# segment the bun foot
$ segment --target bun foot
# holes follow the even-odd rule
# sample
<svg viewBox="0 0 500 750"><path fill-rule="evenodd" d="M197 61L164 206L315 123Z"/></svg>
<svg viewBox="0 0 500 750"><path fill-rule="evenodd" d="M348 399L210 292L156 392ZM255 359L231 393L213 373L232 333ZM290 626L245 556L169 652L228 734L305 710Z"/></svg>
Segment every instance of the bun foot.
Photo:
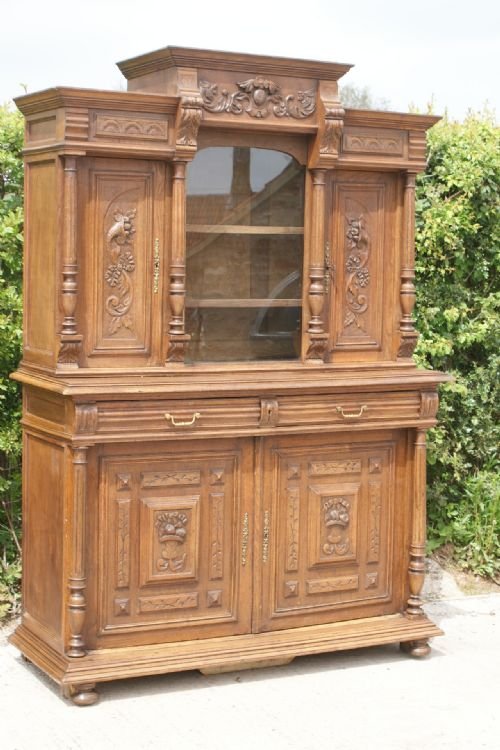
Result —
<svg viewBox="0 0 500 750"><path fill-rule="evenodd" d="M415 641L401 642L400 645L400 649L405 653L406 653L414 658L423 658L429 655L431 650L430 646L426 640L413 640Z"/></svg>
<svg viewBox="0 0 500 750"><path fill-rule="evenodd" d="M95 683L86 683L88 684L73 685L65 686L64 691L63 690L65 697L70 698L75 705L80 706L87 706L94 705L99 700L99 696L95 689Z"/></svg>

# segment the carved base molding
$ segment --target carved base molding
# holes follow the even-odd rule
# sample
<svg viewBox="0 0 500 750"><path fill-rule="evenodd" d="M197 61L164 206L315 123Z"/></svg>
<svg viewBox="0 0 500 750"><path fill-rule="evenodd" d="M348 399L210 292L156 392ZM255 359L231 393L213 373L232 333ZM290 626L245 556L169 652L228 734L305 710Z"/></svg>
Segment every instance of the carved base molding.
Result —
<svg viewBox="0 0 500 750"><path fill-rule="evenodd" d="M243 669L248 664L275 659L278 648L281 659L291 659L295 656L336 651L401 642L421 644L431 637L443 635L442 630L424 616L410 620L401 614L390 615L277 631L190 641L155 644L139 648L117 648L91 651L81 659L71 660L56 651L21 624L10 638L10 642L61 686L74 692L93 692L93 683L125 678L197 669L210 670L236 664L238 669Z"/></svg>

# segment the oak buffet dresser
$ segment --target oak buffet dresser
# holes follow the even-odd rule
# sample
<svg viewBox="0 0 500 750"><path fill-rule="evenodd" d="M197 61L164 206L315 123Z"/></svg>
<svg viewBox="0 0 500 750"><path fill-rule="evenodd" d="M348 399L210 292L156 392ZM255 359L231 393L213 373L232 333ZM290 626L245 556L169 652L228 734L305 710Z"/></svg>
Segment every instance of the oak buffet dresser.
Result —
<svg viewBox="0 0 500 750"><path fill-rule="evenodd" d="M429 653L428 638L442 633L422 612L420 594L424 576L426 430L435 424L441 373L419 370L414 363L414 199L416 174L425 168L425 134L437 117L342 109L337 84L350 65L169 47L118 64L128 81L128 92L54 87L16 100L26 119L26 223L24 355L16 377L23 385L24 471L24 615L11 641L78 705L95 703L97 682L197 668L208 672L287 662L299 655L396 642L415 657Z"/></svg>

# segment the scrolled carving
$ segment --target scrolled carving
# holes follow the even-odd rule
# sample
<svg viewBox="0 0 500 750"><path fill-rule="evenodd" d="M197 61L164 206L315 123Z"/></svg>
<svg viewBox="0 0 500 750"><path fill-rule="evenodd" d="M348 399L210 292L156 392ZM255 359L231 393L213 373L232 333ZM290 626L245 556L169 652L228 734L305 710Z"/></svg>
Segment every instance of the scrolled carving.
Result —
<svg viewBox="0 0 500 750"><path fill-rule="evenodd" d="M218 85L205 81L200 81L200 90L204 109L213 113L227 112L236 115L247 114L251 117L258 119L265 119L271 114L277 117L290 117L296 119L301 119L309 117L315 112L316 106L314 90L298 91L296 95L282 95L280 85L259 75L245 81L237 82L238 90L232 93L225 88L219 89Z"/></svg>
<svg viewBox="0 0 500 750"><path fill-rule="evenodd" d="M341 141L343 129L343 120L345 113L344 109L340 107L330 107L325 110L325 123L320 145L320 154L337 156L340 150Z"/></svg>
<svg viewBox="0 0 500 750"><path fill-rule="evenodd" d="M344 497L334 497L325 497L323 504L324 522L327 532L327 541L323 546L324 553L328 555L337 554L343 556L349 551L349 537L347 529L350 523L350 512L351 508L349 500Z"/></svg>
<svg viewBox="0 0 500 750"><path fill-rule="evenodd" d="M362 316L368 308L368 296L365 290L370 285L370 275L367 265L370 247L370 238L366 230L363 216L347 217L348 226L346 234L348 255L346 262L346 302L347 308L344 319L344 324L346 328L354 324L357 328L364 330Z"/></svg>
<svg viewBox="0 0 500 750"><path fill-rule="evenodd" d="M203 112L202 108L203 104L203 100L199 97L183 97L180 104L179 109L177 127L176 146L183 146L196 147L198 131L202 120Z"/></svg>
<svg viewBox="0 0 500 750"><path fill-rule="evenodd" d="M136 208L125 212L118 208L113 215L113 222L107 232L106 237L111 261L106 268L104 276L107 285L115 291L107 298L105 304L107 312L111 317L108 327L108 333L113 336L120 328L124 327L128 329L132 328L133 322L130 312L133 300L133 287L130 276L135 269L135 258L133 252L133 235L135 231L133 223L136 213Z"/></svg>
<svg viewBox="0 0 500 750"><path fill-rule="evenodd" d="M170 512L161 512L156 516L155 525L157 532L159 544L163 547L161 557L157 561L157 569L164 572L166 571L177 572L181 571L185 566L187 554L185 553L179 554L179 547L185 543L187 536L187 531L188 517L185 513L178 511L172 511Z"/></svg>

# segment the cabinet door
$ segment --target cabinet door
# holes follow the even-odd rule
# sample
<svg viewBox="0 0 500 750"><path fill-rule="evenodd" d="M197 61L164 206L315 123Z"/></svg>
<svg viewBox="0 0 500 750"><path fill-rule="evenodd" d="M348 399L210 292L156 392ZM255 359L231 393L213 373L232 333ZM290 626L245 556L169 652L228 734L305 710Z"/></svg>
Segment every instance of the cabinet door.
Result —
<svg viewBox="0 0 500 750"><path fill-rule="evenodd" d="M195 639L248 632L250 628L251 584L251 551L248 542L251 532L251 513L248 505L252 480L252 443L243 439L235 443L214 440L207 447L199 442L165 443L161 452L123 452L119 455L105 455L100 458L100 503L98 536L101 562L98 588L101 593L96 640L112 644Z"/></svg>
<svg viewBox="0 0 500 750"><path fill-rule="evenodd" d="M265 440L261 520L263 545L261 558L263 610L255 629L272 630L396 612L402 605L404 584L402 555L407 491L398 467L404 459L405 443L399 432L376 432L369 438L355 434L320 437L306 436Z"/></svg>
<svg viewBox="0 0 500 750"><path fill-rule="evenodd" d="M80 278L83 283L82 305L77 315L84 333L86 365L92 367L142 366L160 362L162 281L164 274L165 227L166 223L165 165L150 161L96 158L85 160L79 172L79 193L80 197L79 226L81 267Z"/></svg>

